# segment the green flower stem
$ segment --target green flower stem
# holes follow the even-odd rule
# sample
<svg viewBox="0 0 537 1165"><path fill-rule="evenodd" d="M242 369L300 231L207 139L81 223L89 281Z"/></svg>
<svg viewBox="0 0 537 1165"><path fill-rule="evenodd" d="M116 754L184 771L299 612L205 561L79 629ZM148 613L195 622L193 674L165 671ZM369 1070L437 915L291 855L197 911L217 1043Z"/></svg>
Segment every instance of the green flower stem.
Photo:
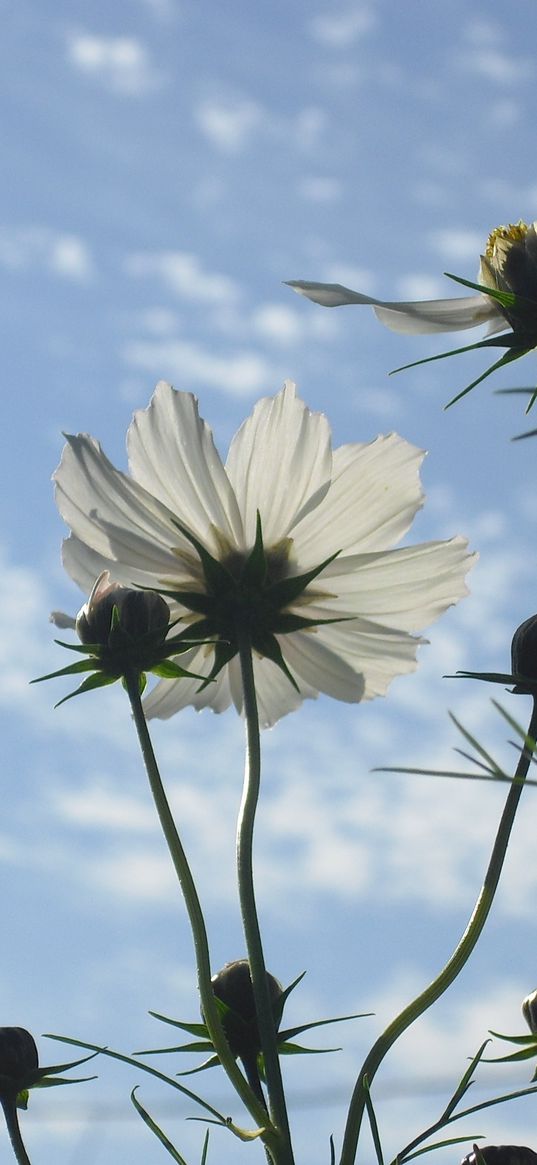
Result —
<svg viewBox="0 0 537 1165"><path fill-rule="evenodd" d="M275 1130L267 1126L267 1114L242 1074L230 1049L223 1031L212 988L209 950L206 929L200 903L186 855L182 846L162 783L141 701L138 673L124 676L140 745L152 793L162 829L183 894L192 931L203 1016L217 1055L231 1082L256 1124L267 1131L262 1138L269 1146L275 1138Z"/></svg>
<svg viewBox="0 0 537 1165"><path fill-rule="evenodd" d="M266 970L256 905L253 875L253 833L260 788L261 763L259 721L254 679L251 643L248 635L240 627L237 632L238 637L246 726L246 754L244 784L237 829L237 866L240 903L261 1044L263 1054L270 1115L278 1133L278 1148L274 1155L275 1165L293 1165L293 1155L287 1111L277 1047L276 1031L266 976Z"/></svg>
<svg viewBox="0 0 537 1165"><path fill-rule="evenodd" d="M16 1160L19 1165L31 1165L31 1163L22 1140L19 1123L15 1098L7 1097L0 1098L8 1131Z"/></svg>
<svg viewBox="0 0 537 1165"><path fill-rule="evenodd" d="M395 1042L411 1024L436 1002L458 976L475 948L485 925L498 885L517 809L537 739L537 700L534 700L528 732L508 794L498 829L485 878L474 909L465 931L452 955L440 973L423 992L404 1009L383 1032L369 1052L360 1070L349 1108L339 1165L354 1165L361 1124L366 1106L369 1087L384 1057Z"/></svg>

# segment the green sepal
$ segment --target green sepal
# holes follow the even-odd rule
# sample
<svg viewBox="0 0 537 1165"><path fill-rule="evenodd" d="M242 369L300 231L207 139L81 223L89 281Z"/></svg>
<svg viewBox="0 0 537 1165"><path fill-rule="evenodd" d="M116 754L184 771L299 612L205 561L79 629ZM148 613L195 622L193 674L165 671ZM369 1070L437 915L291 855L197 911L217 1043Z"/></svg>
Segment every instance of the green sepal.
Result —
<svg viewBox="0 0 537 1165"><path fill-rule="evenodd" d="M535 302L523 296L518 295L513 292L505 291L482 284L460 277L448 272L444 272L444 276L464 286L478 291L487 297L495 300L505 307L510 308L515 307L519 302L528 307L537 307Z"/></svg>
<svg viewBox="0 0 537 1165"><path fill-rule="evenodd" d="M463 390L454 397L446 404L445 409L456 403L474 388L481 383L493 373L502 367L527 354L533 350L533 347L521 347L521 348L505 353L499 360L494 363L481 375L472 382ZM525 411L528 412L533 400Z"/></svg>
<svg viewBox="0 0 537 1165"><path fill-rule="evenodd" d="M28 1107L29 1095L29 1089L23 1089L17 1094L15 1102L17 1108L23 1111L26 1111Z"/></svg>
<svg viewBox="0 0 537 1165"><path fill-rule="evenodd" d="M241 578L241 582L247 586L259 587L263 587L266 581L267 575L267 561L265 553L262 534L261 519L259 511L257 511L256 522L256 535L254 545L243 567Z"/></svg>
<svg viewBox="0 0 537 1165"><path fill-rule="evenodd" d="M169 679L188 678L193 678L205 681L206 677L183 668L172 660L167 659L156 665L151 668L151 673L161 678Z"/></svg>
<svg viewBox="0 0 537 1165"><path fill-rule="evenodd" d="M170 1025L180 1028L189 1034L203 1038L208 1036L208 1031L206 1025L200 1022L196 1023L188 1023L175 1020L153 1011L148 1011L152 1017Z"/></svg>
<svg viewBox="0 0 537 1165"><path fill-rule="evenodd" d="M31 685L32 684L55 678L79 674L88 671L95 671L98 661L93 657L90 659L84 659L51 673L30 680Z"/></svg>
<svg viewBox="0 0 537 1165"><path fill-rule="evenodd" d="M232 586L234 581L232 576L225 566L218 560L213 557L203 544L173 516L172 522L190 543L198 553L207 585L209 591L217 593Z"/></svg>
<svg viewBox="0 0 537 1165"><path fill-rule="evenodd" d="M518 674L487 672L483 673L468 671L458 671L456 675L448 678L469 678L506 685L514 685L515 694L526 694L537 695L537 681Z"/></svg>
<svg viewBox="0 0 537 1165"><path fill-rule="evenodd" d="M198 689L198 693L202 691L207 687L209 683L215 680L218 675L223 669L234 657L237 653L238 648L232 644L219 639L214 645L214 663L208 676L203 678L203 681Z"/></svg>
<svg viewBox="0 0 537 1165"><path fill-rule="evenodd" d="M327 558L319 565L300 575L290 577L271 584L266 590L266 595L277 608L285 607L295 600L318 575L333 561L338 557L342 551L338 550Z"/></svg>
<svg viewBox="0 0 537 1165"><path fill-rule="evenodd" d="M307 630L315 628L319 626L329 625L354 620L356 616L343 616L324 619L309 618L305 616L296 615L285 611L275 617L273 628L274 634L287 634L296 631Z"/></svg>
<svg viewBox="0 0 537 1165"><path fill-rule="evenodd" d="M108 675L100 672L94 672L93 675L89 676L78 688L64 697L53 706L57 708L69 700L78 695L83 694L88 691L94 690L102 686L107 686L116 682L121 677Z"/></svg>
<svg viewBox="0 0 537 1165"><path fill-rule="evenodd" d="M133 1053L134 1056L161 1054L184 1052L201 1052L213 1050L213 1044L209 1039L188 1042L182 1045L140 1050Z"/></svg>
<svg viewBox="0 0 537 1165"><path fill-rule="evenodd" d="M335 1023L344 1022L360 1018L368 1017L375 1013L357 1013L348 1015L329 1018L299 1025L280 1032L278 1034L278 1039L283 1039L284 1041L291 1040L294 1036L306 1031Z"/></svg>
<svg viewBox="0 0 537 1165"><path fill-rule="evenodd" d="M279 644L275 636L268 633L257 633L252 642L252 648L262 656L267 658L277 665L296 691L300 691L299 687L285 661Z"/></svg>
<svg viewBox="0 0 537 1165"><path fill-rule="evenodd" d="M177 1076L181 1077L196 1074L207 1069L218 1066L220 1062L218 1055L213 1055L195 1068L176 1073Z"/></svg>

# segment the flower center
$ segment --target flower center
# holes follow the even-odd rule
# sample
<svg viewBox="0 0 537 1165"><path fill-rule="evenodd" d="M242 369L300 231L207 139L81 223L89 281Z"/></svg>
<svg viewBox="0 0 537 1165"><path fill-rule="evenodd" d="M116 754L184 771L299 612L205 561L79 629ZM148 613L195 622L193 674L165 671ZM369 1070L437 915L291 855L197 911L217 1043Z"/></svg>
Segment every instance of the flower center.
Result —
<svg viewBox="0 0 537 1165"><path fill-rule="evenodd" d="M515 224L502 225L495 228L488 237L485 254L492 264L496 264L502 266L506 256L512 246L524 241L530 227L522 220Z"/></svg>

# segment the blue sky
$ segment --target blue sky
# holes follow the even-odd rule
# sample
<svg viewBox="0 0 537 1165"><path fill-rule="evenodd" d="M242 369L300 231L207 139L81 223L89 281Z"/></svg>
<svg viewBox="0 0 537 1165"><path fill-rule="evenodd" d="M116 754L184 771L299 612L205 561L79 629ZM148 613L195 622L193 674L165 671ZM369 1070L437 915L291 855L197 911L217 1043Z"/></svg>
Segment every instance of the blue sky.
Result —
<svg viewBox="0 0 537 1165"><path fill-rule="evenodd" d="M486 383L446 414L441 406L486 365L480 353L386 377L397 365L456 345L457 337L402 337L384 331L367 307L327 311L292 295L284 279L336 280L381 298L427 298L458 293L443 271L474 278L488 231L498 224L537 217L534 111L536 11L532 0L511 2L365 1L118 0L114 5L3 0L1 61L3 181L0 190L0 278L3 294L2 623L3 818L0 830L0 870L4 885L4 956L0 965L3 1022L100 1041L127 1051L163 1042L149 1008L193 1021L198 1013L189 933L157 828L121 692L103 692L52 711L61 685L29 688L28 679L62 665L47 616L52 607L76 610L82 599L60 567L61 524L49 481L62 449L61 431L89 431L123 468L125 427L161 377L197 394L222 450L256 398L294 378L309 406L328 412L336 443L366 440L393 429L430 452L422 474L429 500L413 526L412 541L465 534L480 554L468 599L433 628L416 675L395 681L387 699L353 709L320 698L264 735L265 779L256 858L269 968L285 982L309 972L289 1007L289 1020L367 1010L376 1016L335 1030L344 1051L288 1067L298 1160L328 1160L328 1135L340 1137L347 1098L365 1051L383 1025L434 974L463 930L478 890L502 801L502 789L369 772L375 764L450 767L458 740L450 708L510 766L515 755L484 687L441 678L459 668L505 670L512 632L536 607L534 443L508 440L527 426L519 399L493 395L496 387L535 382L534 357ZM390 1156L436 1113L489 1028L521 1031L520 1000L535 985L533 789L527 792L496 905L479 952L452 991L391 1056L377 1082L381 1130ZM215 968L243 952L233 885L234 821L241 785L242 727L236 716L186 713L155 729L157 747L209 915ZM99 1082L36 1096L24 1121L31 1160L110 1165L128 1152L132 1165L166 1158L129 1105L133 1083L189 1160L196 1161L203 1133L182 1119L191 1112L136 1074L102 1063ZM502 1143L533 1141L533 1109L521 1101L462 1127ZM211 1159L231 1165L257 1153L215 1132ZM524 1086L529 1072L482 1070L483 1090ZM237 1111L217 1076L205 1080L212 1099ZM39 1039L42 1062L58 1059L58 1045ZM504 704L523 720L528 708L505 695Z"/></svg>

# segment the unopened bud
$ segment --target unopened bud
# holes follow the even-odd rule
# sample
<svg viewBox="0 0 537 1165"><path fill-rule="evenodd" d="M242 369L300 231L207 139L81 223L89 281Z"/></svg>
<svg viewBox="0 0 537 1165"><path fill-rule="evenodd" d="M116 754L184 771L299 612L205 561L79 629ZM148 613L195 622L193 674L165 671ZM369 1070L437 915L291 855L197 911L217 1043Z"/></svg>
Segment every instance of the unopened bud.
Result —
<svg viewBox="0 0 537 1165"><path fill-rule="evenodd" d="M534 693L537 685L537 615L534 615L520 625L513 636L511 652L512 664L512 675L524 678L512 689L517 693ZM529 681L527 685L523 684L525 680Z"/></svg>
<svg viewBox="0 0 537 1165"><path fill-rule="evenodd" d="M25 1086L25 1081L38 1069L38 1054L35 1042L31 1034L25 1029L21 1027L0 1027L0 1095L15 1094Z"/></svg>
<svg viewBox="0 0 537 1165"><path fill-rule="evenodd" d="M537 1154L530 1147L514 1145L487 1145L483 1146L473 1145L473 1151L463 1158L461 1165L482 1165L482 1161L487 1165L537 1165Z"/></svg>
<svg viewBox="0 0 537 1165"><path fill-rule="evenodd" d="M150 632L162 632L163 639L168 627L170 614L168 603L156 592L131 589L111 581L109 572L105 571L98 578L87 601L79 612L76 621L76 631L82 643L109 646L114 607L118 612L120 629L133 639L138 639Z"/></svg>
<svg viewBox="0 0 537 1165"><path fill-rule="evenodd" d="M537 1034L537 988L525 998L522 1004L522 1013L530 1030L533 1034Z"/></svg>
<svg viewBox="0 0 537 1165"><path fill-rule="evenodd" d="M222 1018L222 1024L231 1050L235 1056L250 1058L257 1055L261 1048L252 983L248 961L244 959L231 962L212 978L213 993L230 1009ZM277 1005L283 994L282 986L274 976L266 972L266 978L275 1019L276 1029L281 1018L281 1008Z"/></svg>

